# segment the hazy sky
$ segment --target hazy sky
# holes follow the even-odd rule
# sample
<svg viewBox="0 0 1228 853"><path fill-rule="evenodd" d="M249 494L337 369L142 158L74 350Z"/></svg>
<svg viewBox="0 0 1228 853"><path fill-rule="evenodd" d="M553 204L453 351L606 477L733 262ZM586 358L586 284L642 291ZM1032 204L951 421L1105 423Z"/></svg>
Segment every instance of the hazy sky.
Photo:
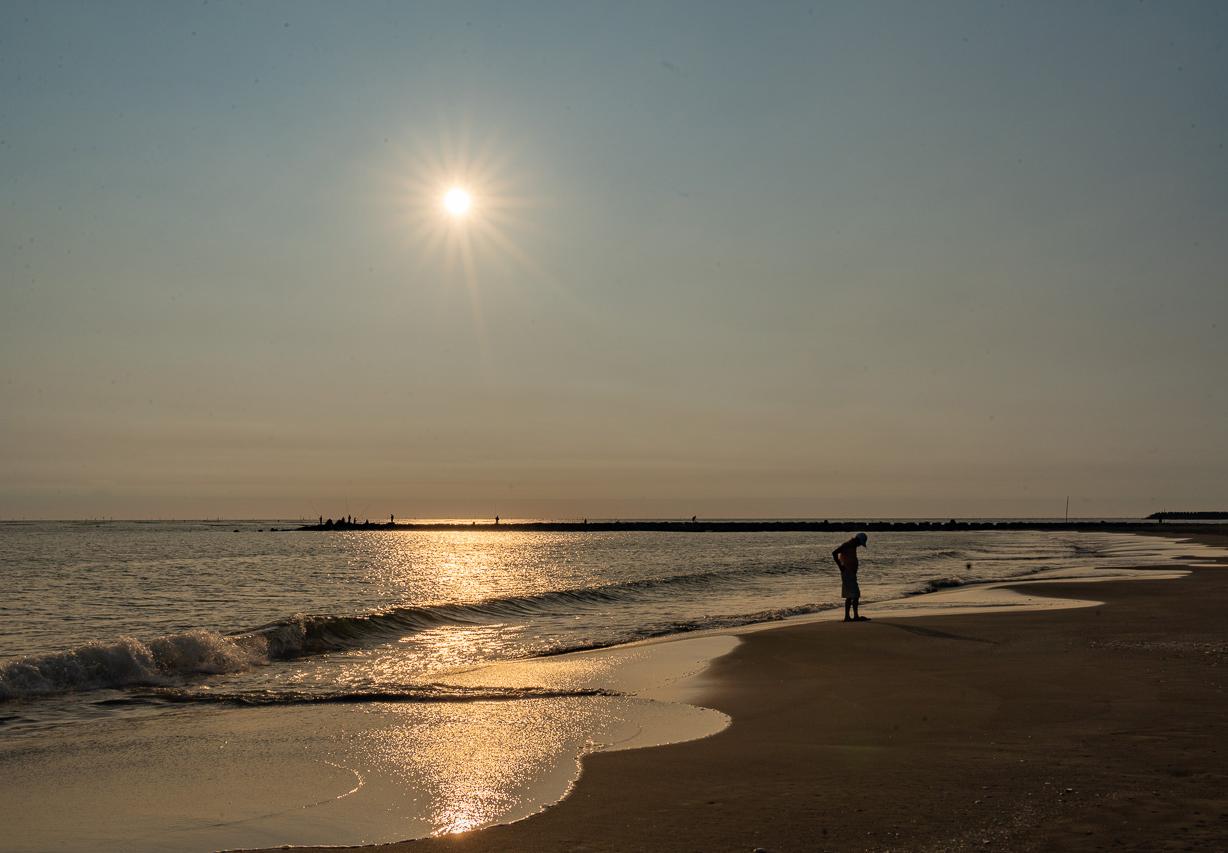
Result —
<svg viewBox="0 0 1228 853"><path fill-rule="evenodd" d="M1142 514L1159 509L1228 509L1228 8L1224 3L471 4L351 3L6 3L0 17L0 517L367 516L661 516L1060 515L1068 493L1073 514ZM449 223L438 200L452 180L474 192L475 216Z"/></svg>

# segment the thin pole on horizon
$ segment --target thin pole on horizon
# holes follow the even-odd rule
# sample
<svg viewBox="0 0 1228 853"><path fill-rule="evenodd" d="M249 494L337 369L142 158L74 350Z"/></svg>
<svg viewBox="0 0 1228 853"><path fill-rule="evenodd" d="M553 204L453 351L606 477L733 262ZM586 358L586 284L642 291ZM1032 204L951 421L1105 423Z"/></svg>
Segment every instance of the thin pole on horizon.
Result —
<svg viewBox="0 0 1228 853"><path fill-rule="evenodd" d="M1066 499L1065 518L1065 522L1068 523L1069 519L1069 496L1067 496Z"/></svg>

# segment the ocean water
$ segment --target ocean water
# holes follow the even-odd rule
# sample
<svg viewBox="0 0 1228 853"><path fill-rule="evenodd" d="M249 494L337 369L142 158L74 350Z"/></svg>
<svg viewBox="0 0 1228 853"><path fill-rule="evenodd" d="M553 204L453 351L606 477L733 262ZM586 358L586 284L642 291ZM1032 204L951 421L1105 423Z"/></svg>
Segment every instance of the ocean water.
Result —
<svg viewBox="0 0 1228 853"><path fill-rule="evenodd" d="M10 849L210 849L267 844L369 843L465 829L524 816L566 793L582 753L621 742L672 739L643 732L716 731L724 723L709 711L651 700L622 689L612 669L633 660L642 646L605 658L560 655L840 608L839 579L829 552L848 535L803 533L520 532L483 530L300 532L274 522L0 523L0 778L0 821L14 828ZM1192 550L1171 540L1115 534L1007 531L931 532L871 534L861 570L864 609L872 615L875 602L924 603L926 592L1048 572L1163 564ZM678 653L665 667L669 680L696 670L709 652Z"/></svg>

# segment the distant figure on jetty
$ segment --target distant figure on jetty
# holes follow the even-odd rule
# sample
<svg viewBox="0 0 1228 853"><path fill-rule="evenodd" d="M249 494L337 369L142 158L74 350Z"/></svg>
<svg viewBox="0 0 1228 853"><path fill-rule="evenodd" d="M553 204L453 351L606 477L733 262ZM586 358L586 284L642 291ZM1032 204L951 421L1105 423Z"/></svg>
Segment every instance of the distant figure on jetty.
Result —
<svg viewBox="0 0 1228 853"><path fill-rule="evenodd" d="M496 526L499 525L500 521L500 516L496 515L495 520L495 522L494 522Z"/></svg>
<svg viewBox="0 0 1228 853"><path fill-rule="evenodd" d="M867 536L863 531L833 550L832 555L840 571L842 580L842 596L845 600L845 610L844 621L869 621L868 617L859 616L859 605L860 591L857 576L859 566L857 548L867 546ZM850 619L850 607L853 613Z"/></svg>

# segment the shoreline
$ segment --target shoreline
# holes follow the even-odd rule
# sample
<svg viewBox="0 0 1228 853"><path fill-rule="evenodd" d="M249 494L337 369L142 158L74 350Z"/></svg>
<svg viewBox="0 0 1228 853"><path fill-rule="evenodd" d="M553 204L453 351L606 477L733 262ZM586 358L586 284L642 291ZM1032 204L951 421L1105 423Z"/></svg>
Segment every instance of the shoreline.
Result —
<svg viewBox="0 0 1228 853"><path fill-rule="evenodd" d="M528 819L465 833L380 846L391 853L536 849L641 850L998 849L1150 849L1180 839L1185 849L1218 849L1228 838L1228 779L1215 748L1228 739L1221 666L1228 665L1228 573L1189 566L1189 573L1168 585L1117 579L1003 582L996 584L1084 604L1012 613L908 614L850 626L818 618L714 633L736 634L741 642L690 684L688 700L731 716L731 726L707 739L625 752L595 752L583 758L583 774L568 797ZM1181 539L1219 547L1228 547L1228 531L1218 532ZM1180 622L1165 618L1181 606L1186 611ZM1188 568L1175 562L1152 570ZM1142 811L1147 821L1130 823Z"/></svg>

